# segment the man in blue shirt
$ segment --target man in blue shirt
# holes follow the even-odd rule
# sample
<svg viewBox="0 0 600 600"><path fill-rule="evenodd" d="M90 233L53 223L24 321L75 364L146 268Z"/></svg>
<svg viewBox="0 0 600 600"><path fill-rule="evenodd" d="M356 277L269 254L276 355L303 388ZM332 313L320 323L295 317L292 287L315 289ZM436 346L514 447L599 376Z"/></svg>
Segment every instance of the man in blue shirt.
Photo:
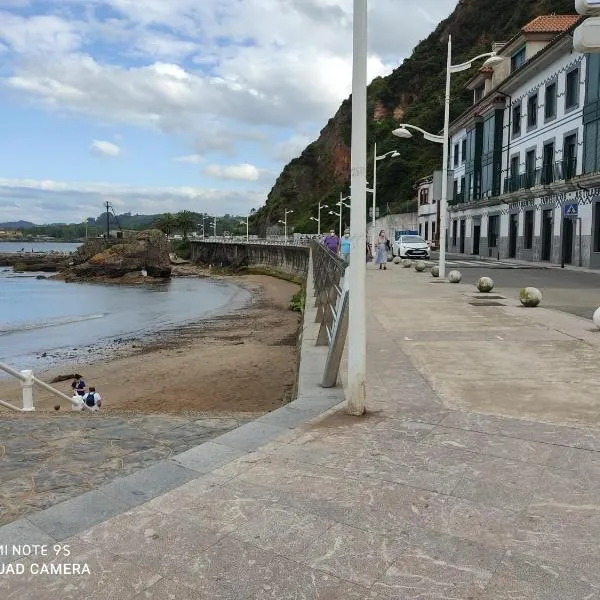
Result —
<svg viewBox="0 0 600 600"><path fill-rule="evenodd" d="M351 247L350 232L346 230L340 242L340 250L341 258L349 264L350 258L350 251Z"/></svg>

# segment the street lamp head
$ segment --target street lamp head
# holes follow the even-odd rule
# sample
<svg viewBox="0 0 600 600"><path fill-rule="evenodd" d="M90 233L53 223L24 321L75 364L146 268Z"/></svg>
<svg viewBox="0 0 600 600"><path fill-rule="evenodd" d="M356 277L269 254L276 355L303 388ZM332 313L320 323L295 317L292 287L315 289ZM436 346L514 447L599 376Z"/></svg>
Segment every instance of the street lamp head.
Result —
<svg viewBox="0 0 600 600"><path fill-rule="evenodd" d="M496 53L492 53L488 59L483 63L483 67L493 67L503 62L504 58L500 56L499 57Z"/></svg>
<svg viewBox="0 0 600 600"><path fill-rule="evenodd" d="M314 217L310 217L310 221L311 220L318 222L320 220Z"/></svg>
<svg viewBox="0 0 600 600"><path fill-rule="evenodd" d="M402 155L399 152L395 151L391 154L392 159L393 158L399 157Z"/></svg>
<svg viewBox="0 0 600 600"><path fill-rule="evenodd" d="M406 127L402 126L392 131L392 134L397 137L404 139L409 139L413 137L412 134Z"/></svg>

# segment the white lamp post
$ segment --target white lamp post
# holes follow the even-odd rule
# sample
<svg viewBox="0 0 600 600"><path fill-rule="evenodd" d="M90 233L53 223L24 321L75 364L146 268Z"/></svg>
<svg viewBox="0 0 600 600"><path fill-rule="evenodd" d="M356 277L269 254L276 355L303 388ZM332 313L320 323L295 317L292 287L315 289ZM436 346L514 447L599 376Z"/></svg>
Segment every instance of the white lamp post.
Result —
<svg viewBox="0 0 600 600"><path fill-rule="evenodd" d="M214 231L213 232L214 237L218 236L217 235L217 217L214 217L213 223L211 225Z"/></svg>
<svg viewBox="0 0 600 600"><path fill-rule="evenodd" d="M318 206L318 218L310 217L310 220L316 221L317 223L318 228L317 235L321 235L321 210L324 208L328 208L330 207L326 204L322 204L319 201Z"/></svg>
<svg viewBox="0 0 600 600"><path fill-rule="evenodd" d="M448 183L449 134L450 115L449 110L450 106L451 74L460 72L471 68L472 63L480 59L487 58L483 66L491 66L505 60L494 52L481 54L466 62L455 65L451 64L451 55L452 48L450 35L448 41L445 100L444 123L444 130L442 136L431 134L417 127L404 124L391 133L401 138L412 138L409 128L418 131L429 141L443 144L443 154L442 185L440 205L440 223L439 232L440 238L439 273L440 279L445 277L446 250Z"/></svg>
<svg viewBox="0 0 600 600"><path fill-rule="evenodd" d="M377 156L377 144L374 142L373 157L373 189L366 189L372 193L372 224L371 247L374 252L375 244L375 232L376 210L376 196L377 174L377 162L388 157L395 158L400 156L400 153L394 150L388 152L380 156Z"/></svg>
<svg viewBox="0 0 600 600"><path fill-rule="evenodd" d="M285 224L284 225L284 232L285 244L287 245L288 241L287 232L287 218L288 214L290 214L294 212L295 211L291 210L284 209L284 220L280 220L277 222Z"/></svg>
<svg viewBox="0 0 600 600"><path fill-rule="evenodd" d="M349 207L351 206L343 201L350 199L350 196L342 197L342 195L340 192L340 201L335 206L339 206L339 213L334 213L330 210L330 214L336 214L339 218L339 238L342 238L342 233L343 207L351 208Z"/></svg>
<svg viewBox="0 0 600 600"><path fill-rule="evenodd" d="M349 279L348 369L346 398L348 413L356 416L364 414L366 407L366 265L365 255L366 233L366 182L367 110L367 0L353 0L353 63L352 96L351 165L351 186L352 208L350 212L351 240Z"/></svg>
<svg viewBox="0 0 600 600"><path fill-rule="evenodd" d="M248 215L247 216L245 221L240 221L240 224L245 224L246 226L246 241L248 244L249 240L249 216L250 216L255 213L255 209L251 209Z"/></svg>

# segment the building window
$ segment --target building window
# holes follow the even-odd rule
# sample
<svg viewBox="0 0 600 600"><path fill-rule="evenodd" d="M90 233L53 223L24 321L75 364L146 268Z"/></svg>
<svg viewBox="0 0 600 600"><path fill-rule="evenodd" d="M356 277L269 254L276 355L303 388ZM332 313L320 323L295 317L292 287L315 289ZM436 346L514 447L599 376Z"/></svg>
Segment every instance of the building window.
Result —
<svg viewBox="0 0 600 600"><path fill-rule="evenodd" d="M519 104L513 107L512 118L512 133L513 137L518 137L521 133L522 109L521 102Z"/></svg>
<svg viewBox="0 0 600 600"><path fill-rule="evenodd" d="M536 93L528 98L527 107L527 124L528 130L537 127L538 109L538 94Z"/></svg>
<svg viewBox="0 0 600 600"><path fill-rule="evenodd" d="M576 176L577 172L577 134L572 134L564 137L563 148L563 177L566 181Z"/></svg>
<svg viewBox="0 0 600 600"><path fill-rule="evenodd" d="M466 159L467 149L467 143L466 139L464 139L462 140L461 149L461 153L462 163L465 163Z"/></svg>
<svg viewBox="0 0 600 600"><path fill-rule="evenodd" d="M565 101L565 109L568 110L572 109L578 106L579 102L579 70L578 68L567 73L566 78Z"/></svg>
<svg viewBox="0 0 600 600"><path fill-rule="evenodd" d="M544 111L545 120L548 121L556 117L557 97L557 88L556 81L546 86L545 92Z"/></svg>
<svg viewBox="0 0 600 600"><path fill-rule="evenodd" d="M424 239L427 240L429 239L429 223L427 222L425 222L425 232Z"/></svg>
<svg viewBox="0 0 600 600"><path fill-rule="evenodd" d="M553 183L554 179L554 167L555 147L554 142L550 142L545 144L543 149L542 166L541 183L545 185Z"/></svg>
<svg viewBox="0 0 600 600"><path fill-rule="evenodd" d="M490 215L488 219L488 245L491 249L497 247L498 238L499 230L499 215Z"/></svg>
<svg viewBox="0 0 600 600"><path fill-rule="evenodd" d="M528 250L532 249L533 245L534 216L534 210L529 210L524 213L524 249Z"/></svg>
<svg viewBox="0 0 600 600"><path fill-rule="evenodd" d="M431 224L431 237L434 242L435 240L435 238L436 224L434 220Z"/></svg>
<svg viewBox="0 0 600 600"><path fill-rule="evenodd" d="M509 175L509 179L508 192L512 192L517 191L520 187L520 156L516 155L511 158L510 164Z"/></svg>
<svg viewBox="0 0 600 600"><path fill-rule="evenodd" d="M512 55L511 60L511 73L517 69L525 63L526 53L526 48L522 47L519 51Z"/></svg>
<svg viewBox="0 0 600 600"><path fill-rule="evenodd" d="M534 187L536 178L536 150L531 150L526 153L525 162L525 176L524 187L528 189Z"/></svg>
<svg viewBox="0 0 600 600"><path fill-rule="evenodd" d="M420 222L419 227L419 234L421 237L422 233L422 225Z"/></svg>
<svg viewBox="0 0 600 600"><path fill-rule="evenodd" d="M483 98L484 94L484 89L485 89L483 85L482 85L474 89L474 102L476 103L480 101Z"/></svg>
<svg viewBox="0 0 600 600"><path fill-rule="evenodd" d="M460 145L456 144L454 146L454 151L453 162L455 167L458 166L459 162L459 146Z"/></svg>
<svg viewBox="0 0 600 600"><path fill-rule="evenodd" d="M452 225L452 245L455 246L457 245L457 220L453 220Z"/></svg>

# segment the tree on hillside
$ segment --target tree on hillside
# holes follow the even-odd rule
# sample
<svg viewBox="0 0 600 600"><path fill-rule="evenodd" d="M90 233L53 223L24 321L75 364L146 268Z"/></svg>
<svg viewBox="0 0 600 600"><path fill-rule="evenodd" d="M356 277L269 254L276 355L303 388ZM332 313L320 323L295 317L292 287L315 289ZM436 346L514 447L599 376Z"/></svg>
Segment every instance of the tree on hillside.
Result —
<svg viewBox="0 0 600 600"><path fill-rule="evenodd" d="M176 218L173 214L169 213L163 213L155 222L153 226L158 229L162 231L168 238L175 229L177 225Z"/></svg>
<svg viewBox="0 0 600 600"><path fill-rule="evenodd" d="M185 239L187 239L189 232L193 230L196 226L196 222L197 220L194 215L191 211L184 210L179 212L175 216L176 228L180 231Z"/></svg>

